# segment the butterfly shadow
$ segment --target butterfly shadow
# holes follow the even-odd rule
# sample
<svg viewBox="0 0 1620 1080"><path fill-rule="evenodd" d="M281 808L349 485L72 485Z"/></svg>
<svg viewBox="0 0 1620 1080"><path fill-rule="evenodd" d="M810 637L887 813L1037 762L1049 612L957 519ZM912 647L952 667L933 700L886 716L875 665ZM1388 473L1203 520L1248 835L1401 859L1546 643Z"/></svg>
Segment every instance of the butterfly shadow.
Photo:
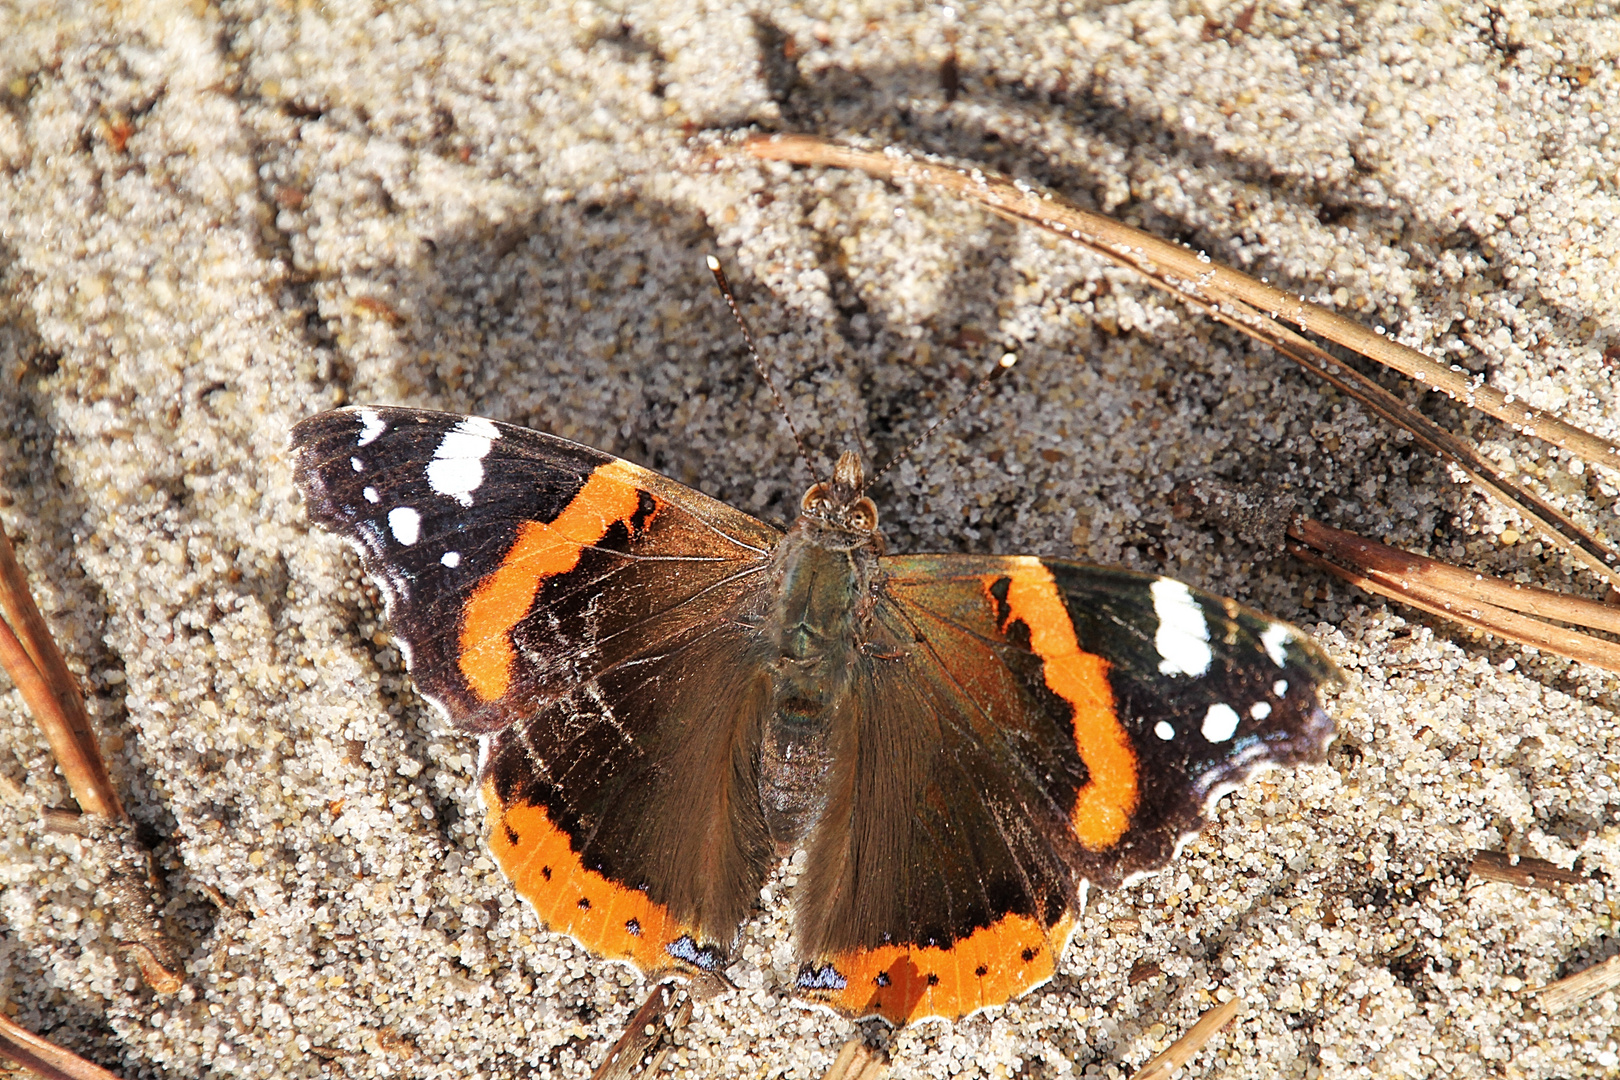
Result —
<svg viewBox="0 0 1620 1080"><path fill-rule="evenodd" d="M1482 291L1503 290L1505 265L1492 239L1458 215L1431 216L1427 204L1387 177L1389 155L1365 140L1334 148L1331 160L1276 161L1235 148L1223 133L1166 121L1157 103L1136 104L1088 67L1082 80L1063 75L1041 86L999 81L993 71L962 72L927 64L811 69L796 63L791 38L767 19L759 19L756 34L784 130L810 131L833 138L896 131L903 147L953 157L1045 185L1081 207L1100 210L1307 295L1332 291L1338 281L1329 268L1301 276L1297 263L1245 231L1241 214L1186 214L1178 204L1206 206L1230 199L1274 206L1277 216L1361 236L1370 261L1408 266L1421 289L1424 308L1442 323L1439 345L1467 344L1447 358L1478 373L1490 375L1496 365L1487 344L1463 328ZM1225 476L1256 491L1294 486L1321 513L1350 521L1375 515L1365 478L1375 478L1380 500L1423 506L1424 512L1373 530L1404 529L1413 547L1468 544L1478 501L1472 490L1452 483L1438 462L1304 375L1262 355L1278 374L1257 405L1276 437L1237 442L1198 477ZM1191 341L1175 330L1159 341L1178 354L1175 385L1161 391L1162 409L1209 408L1220 390L1207 369L1256 350L1232 331L1217 327ZM1544 347L1578 352L1620 339L1620 328L1598 328L1590 306L1571 296L1530 291L1522 302L1551 326ZM1505 434L1505 428L1438 394L1423 393L1381 369L1372 374L1441 426L1487 438ZM1159 537L1179 531L1160 503L1126 525L1125 549L1105 547L1106 562L1126 560L1133 549L1150 561L1166 554ZM1551 548L1537 553L1508 550L1471 551L1470 557L1512 573L1532 557L1543 580L1568 579L1572 572ZM1399 329L1408 310L1392 295L1357 296L1351 289L1351 314ZM1290 424L1311 427L1324 413L1353 436L1337 454L1319 449L1314 439L1286 437ZM1504 71L1515 63L1516 50L1501 45L1495 26L1463 27L1491 48ZM1153 187L1137 177L1177 177L1182 202L1146 195ZM1297 566L1294 574L1319 595L1332 595L1326 577ZM1597 392L1609 376L1601 371L1563 371L1570 383L1586 378ZM1287 613L1291 596L1254 594L1259 605ZM1248 25L1210 31L1240 49ZM1359 48L1354 19L1346 14L1345 56ZM1217 587L1248 600L1241 575ZM1315 614L1334 622L1343 612L1331 598ZM1231 544L1233 561L1247 561L1265 553ZM1506 646L1464 640L1463 649L1499 651ZM1564 669L1555 662L1543 675L1557 681Z"/></svg>

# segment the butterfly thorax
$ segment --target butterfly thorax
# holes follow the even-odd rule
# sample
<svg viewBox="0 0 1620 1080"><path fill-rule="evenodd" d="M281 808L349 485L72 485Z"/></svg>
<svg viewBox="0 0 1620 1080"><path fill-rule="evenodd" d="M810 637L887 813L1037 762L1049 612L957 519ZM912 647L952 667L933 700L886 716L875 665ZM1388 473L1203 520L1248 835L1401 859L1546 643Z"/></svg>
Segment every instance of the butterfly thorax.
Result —
<svg viewBox="0 0 1620 1080"><path fill-rule="evenodd" d="M883 546L874 503L862 494L863 478L859 457L847 451L839 460L832 481L815 484L802 498L801 514L777 546L772 558L778 598L770 625L775 651L771 668L772 709L762 750L760 783L769 831L779 843L788 844L802 836L819 812L830 755L829 739L834 711L845 695L861 644Z"/></svg>

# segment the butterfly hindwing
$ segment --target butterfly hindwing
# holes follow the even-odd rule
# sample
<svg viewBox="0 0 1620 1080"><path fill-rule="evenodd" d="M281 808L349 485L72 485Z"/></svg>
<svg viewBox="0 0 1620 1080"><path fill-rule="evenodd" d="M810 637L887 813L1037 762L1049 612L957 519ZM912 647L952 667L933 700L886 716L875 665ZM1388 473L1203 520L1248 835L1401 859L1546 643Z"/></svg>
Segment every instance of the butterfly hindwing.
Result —
<svg viewBox="0 0 1620 1080"><path fill-rule="evenodd" d="M602 673L534 715L485 738L483 789L492 851L521 894L531 901L548 928L570 933L599 955L632 961L649 973L674 968L712 970L722 965L736 930L756 901L773 854L760 809L755 768L768 699L756 630L745 623L721 622L675 646Z"/></svg>
<svg viewBox="0 0 1620 1080"><path fill-rule="evenodd" d="M1285 625L1167 579L1062 561L1014 557L902 556L883 560L883 586L869 626L871 638L837 729L846 742L800 888L798 929L808 961L799 978L799 993L854 1015L876 1014L898 1023L926 1016L954 1017L1006 1000L1051 977L1087 886L1107 887L1158 868L1202 825L1210 803L1258 768L1321 759L1333 730L1314 693L1333 669L1317 648Z"/></svg>

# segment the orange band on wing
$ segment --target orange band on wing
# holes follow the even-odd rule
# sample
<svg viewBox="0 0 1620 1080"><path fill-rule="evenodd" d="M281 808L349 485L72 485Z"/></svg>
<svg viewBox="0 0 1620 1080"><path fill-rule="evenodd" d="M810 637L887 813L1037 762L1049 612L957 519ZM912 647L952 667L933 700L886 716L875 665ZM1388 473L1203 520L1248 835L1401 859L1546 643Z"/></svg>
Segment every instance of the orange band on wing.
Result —
<svg viewBox="0 0 1620 1080"><path fill-rule="evenodd" d="M572 571L585 548L600 541L615 523L629 520L639 508L641 491L635 481L637 467L616 459L596 468L578 493L552 522L525 521L500 566L480 583L465 604L459 644L459 666L471 689L485 702L500 698L509 688L516 655L509 633L527 614L544 579Z"/></svg>
<svg viewBox="0 0 1620 1080"><path fill-rule="evenodd" d="M1051 978L1074 924L1067 914L1049 930L1030 917L1011 915L947 947L889 946L835 956L819 974L824 980L832 973L845 984L839 988L799 988L796 993L856 1017L879 1015L897 1026L929 1016L954 1020L980 1009L1005 1003Z"/></svg>
<svg viewBox="0 0 1620 1080"><path fill-rule="evenodd" d="M1070 822L1081 843L1091 850L1107 850L1124 835L1139 801L1138 760L1128 734L1120 722L1107 673L1107 660L1079 648L1073 624L1049 569L1034 557L1007 560L1017 566L1009 573L986 578L986 588L1005 576L1010 582L1006 598L1008 623L1016 619L1027 625L1032 650L1042 659L1047 688L1072 706L1075 746L1088 772L1088 783L1078 791Z"/></svg>
<svg viewBox="0 0 1620 1080"><path fill-rule="evenodd" d="M572 848L568 835L553 824L542 807L521 803L502 805L491 781L484 782L483 796L487 811L490 850L518 893L531 903L546 928L570 934L593 953L605 958L630 961L649 974L681 968L667 947L682 937L695 937L695 932L677 922L665 907L650 900L644 891L626 887L584 867Z"/></svg>

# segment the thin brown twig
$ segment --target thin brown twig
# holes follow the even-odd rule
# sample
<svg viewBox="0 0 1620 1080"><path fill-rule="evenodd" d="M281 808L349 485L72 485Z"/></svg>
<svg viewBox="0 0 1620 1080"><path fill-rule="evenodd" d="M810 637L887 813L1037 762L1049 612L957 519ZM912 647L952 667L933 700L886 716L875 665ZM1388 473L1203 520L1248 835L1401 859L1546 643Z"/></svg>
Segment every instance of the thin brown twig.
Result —
<svg viewBox="0 0 1620 1080"><path fill-rule="evenodd" d="M1238 996L1209 1010L1179 1039L1165 1050L1148 1061L1133 1075L1133 1080L1166 1080L1176 1070L1184 1066L1216 1033L1236 1016L1242 1001Z"/></svg>
<svg viewBox="0 0 1620 1080"><path fill-rule="evenodd" d="M1319 346L1257 312L1247 311L1247 318L1234 317L1227 309L1237 305L1218 306L1187 295L1170 283L1154 281L1163 288L1218 320L1247 334L1270 347L1316 377L1358 401L1377 416L1409 432L1420 446L1460 467L1476 485L1557 540L1565 548L1611 582L1620 583L1620 563L1615 562L1615 553L1546 500L1497 472L1474 447L1410 408L1401 399L1356 370L1343 366Z"/></svg>
<svg viewBox="0 0 1620 1080"><path fill-rule="evenodd" d="M1459 592L1450 586L1456 575L1465 573L1432 560L1304 519L1288 532L1298 542L1287 545L1291 554L1358 587L1461 624L1606 670L1620 671L1620 644L1558 626L1482 598L1537 602L1535 598L1515 595L1511 584L1483 578L1467 582L1470 587ZM1609 620L1611 613L1601 604L1565 595L1557 606L1559 618L1572 622L1581 610L1594 620ZM1494 581L1489 589L1480 587L1485 580ZM1352 564L1348 568L1333 559Z"/></svg>
<svg viewBox="0 0 1620 1080"><path fill-rule="evenodd" d="M50 747L77 802L84 812L121 819L126 814L110 779L76 683L35 602L8 538L0 529L0 647L0 663L17 686Z"/></svg>
<svg viewBox="0 0 1620 1080"><path fill-rule="evenodd" d="M671 1039L689 1020L693 1010L691 996L684 988L667 981L657 985L626 1024L623 1032L592 1076L592 1080L621 1080L657 1072L672 1048Z"/></svg>
<svg viewBox="0 0 1620 1080"><path fill-rule="evenodd" d="M1571 975L1540 988L1536 992L1540 1007L1547 1013L1558 1013L1579 1005L1603 992L1620 987L1620 956L1615 956L1575 974Z"/></svg>
<svg viewBox="0 0 1620 1080"><path fill-rule="evenodd" d="M890 1067L888 1056L884 1051L872 1047L858 1036L845 1042L834 1061L823 1075L821 1080L879 1080L888 1074Z"/></svg>
<svg viewBox="0 0 1620 1080"><path fill-rule="evenodd" d="M1523 888L1538 888L1555 892L1563 886L1579 884L1588 881L1587 877L1575 871L1565 869L1546 860L1527 856L1517 856L1498 851L1476 850L1470 862L1469 875L1483 880L1508 884Z"/></svg>
<svg viewBox="0 0 1620 1080"><path fill-rule="evenodd" d="M692 1017L695 1000L705 1000L734 987L720 972L668 978L655 985L593 1074L591 1080L622 1080L656 1073L676 1043L676 1039Z"/></svg>
<svg viewBox="0 0 1620 1080"><path fill-rule="evenodd" d="M8 538L0 529L0 663L14 682L48 743L83 814L67 827L82 835L110 861L110 871L106 884L117 920L130 934L119 945L139 967L145 982L159 993L175 993L183 986L183 963L167 935L163 920L159 883L152 875L150 853L142 843L113 786L77 684L38 609ZM54 814L51 827L68 825Z"/></svg>
<svg viewBox="0 0 1620 1080"><path fill-rule="evenodd" d="M116 1075L79 1057L18 1025L0 1012L0 1056L47 1080L120 1080Z"/></svg>
<svg viewBox="0 0 1620 1080"><path fill-rule="evenodd" d="M1339 343L1515 427L1523 433L1573 451L1589 461L1620 470L1620 445L1585 431L1480 382L1463 369L1445 365L1342 316L1177 245L1108 218L1064 204L1028 184L1007 180L987 173L927 162L907 154L859 150L803 135L771 135L750 139L746 150L758 158L859 169L883 177L921 179L1043 225L1088 245L1109 249L1109 255L1159 274L1171 274L1215 295L1227 296Z"/></svg>
<svg viewBox="0 0 1620 1080"><path fill-rule="evenodd" d="M1547 503L1492 469L1475 450L1409 409L1401 400L1276 321L1281 318L1391 367L1515 426L1521 432L1564 447L1595 463L1620 469L1620 446L1514 401L1507 395L1343 317L1153 235L1068 205L1024 182L920 159L903 153L856 150L810 136L782 135L751 139L746 151L761 159L858 169L879 177L920 182L967 198L1002 216L1038 226L1142 275L1150 282L1269 345L1409 431L1428 448L1458 463L1486 490L1538 524L1596 572L1620 585L1620 555Z"/></svg>
<svg viewBox="0 0 1620 1080"><path fill-rule="evenodd" d="M1297 523L1297 539L1335 556L1345 558L1390 577L1414 581L1465 602L1485 603L1549 620L1620 634L1620 610L1602 603L1530 585L1506 581L1475 571L1460 569L1423 556L1415 555L1306 519Z"/></svg>

